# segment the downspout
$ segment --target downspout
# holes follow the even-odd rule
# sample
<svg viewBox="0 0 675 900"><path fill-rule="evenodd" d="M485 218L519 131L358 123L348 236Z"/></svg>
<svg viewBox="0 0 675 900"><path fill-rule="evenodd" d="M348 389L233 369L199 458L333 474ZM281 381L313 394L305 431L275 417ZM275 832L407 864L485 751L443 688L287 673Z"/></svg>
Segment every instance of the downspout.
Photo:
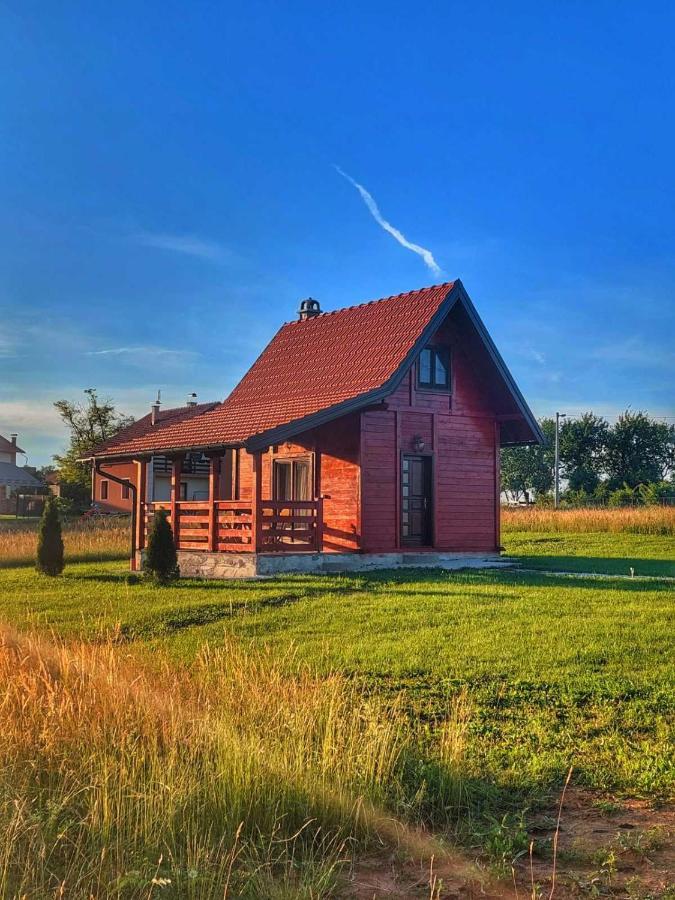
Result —
<svg viewBox="0 0 675 900"><path fill-rule="evenodd" d="M101 469L101 463L94 459L94 469L97 474L102 477L113 481L123 486L130 487L132 498L131 525L131 537L130 546L131 554L130 559L132 572L135 570L136 562L136 546L137 500L137 487L133 482L127 479L122 479L112 473L106 472Z"/></svg>

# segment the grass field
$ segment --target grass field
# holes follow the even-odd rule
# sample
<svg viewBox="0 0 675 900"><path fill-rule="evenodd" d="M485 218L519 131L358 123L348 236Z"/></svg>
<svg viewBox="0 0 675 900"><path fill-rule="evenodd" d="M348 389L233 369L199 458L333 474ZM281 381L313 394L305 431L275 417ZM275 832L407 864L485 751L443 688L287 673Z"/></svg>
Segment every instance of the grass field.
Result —
<svg viewBox="0 0 675 900"><path fill-rule="evenodd" d="M31 897L28 887L61 877L82 888L124 882L116 896L220 896L230 862L233 895L318 897L345 890L345 863L399 843L410 856L409 829L425 828L439 860L447 851L448 837L501 872L529 845L525 825L557 796L571 765L575 789L587 789L608 809L631 797L663 804L675 793L675 616L673 583L665 579L572 578L541 572L389 572L346 577L287 576L258 582L212 583L184 581L166 588L126 583L124 562L108 559L118 551L87 533L69 538L77 562L56 580L38 576L13 544L11 562L0 569L0 619L23 631L85 641L76 652L15 639L6 680L20 658L34 661L12 687L14 701L1 707L0 833L18 835L9 856L17 860L53 858L52 874L35 867L24 884L0 852L0 870ZM636 574L668 574L673 554L671 534L594 531L522 530L505 530L505 546L530 568L590 571L588 561L621 574L637 561ZM113 813L101 814L101 766L123 775L124 796L149 797L159 767L167 766L165 797L153 804L140 837L133 834L139 804L123 804L118 791ZM98 694L121 684L123 703L106 702L107 744L97 747L101 711L75 678L65 694L53 690L64 671L85 673ZM52 740L45 739L44 709L31 698L53 691L69 711L72 733L59 724L65 712L58 704L51 710ZM212 782L217 771L220 789L236 796L245 826L235 840L238 815L218 807ZM206 737L215 716L229 736L225 746ZM224 842L220 845L195 810L207 810ZM16 820L17 796L39 817ZM53 774L38 786L24 773L43 769ZM505 888L482 883L487 896L507 896ZM152 887L152 873L162 855L157 877L172 883ZM335 710L335 730L325 732L328 710ZM237 764L223 769L224 746ZM58 838L64 817L71 825L66 838ZM433 883L413 894L433 897ZM35 673L50 672L48 690ZM29 718L17 732L19 709ZM171 708L166 727L156 717ZM186 814L185 841L178 826ZM159 749L153 733L166 734ZM142 684L138 699L129 684ZM244 765L253 744L255 761Z"/></svg>
<svg viewBox="0 0 675 900"><path fill-rule="evenodd" d="M653 507L621 509L593 509L555 510L535 507L502 510L502 540L507 554L517 559L521 566L528 569L609 574L631 576L631 568L634 575L675 577L675 507Z"/></svg>

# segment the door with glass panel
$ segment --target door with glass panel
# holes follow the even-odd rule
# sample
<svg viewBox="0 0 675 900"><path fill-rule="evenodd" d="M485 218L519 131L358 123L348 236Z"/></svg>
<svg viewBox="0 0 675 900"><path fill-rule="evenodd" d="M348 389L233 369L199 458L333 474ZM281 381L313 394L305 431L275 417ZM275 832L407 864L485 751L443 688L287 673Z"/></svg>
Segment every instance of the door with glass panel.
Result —
<svg viewBox="0 0 675 900"><path fill-rule="evenodd" d="M432 525L431 456L422 456L404 455L402 459L401 486L401 540L404 545L423 546L430 546L432 541Z"/></svg>
<svg viewBox="0 0 675 900"><path fill-rule="evenodd" d="M277 515L283 518L295 519L311 517L311 510L292 508L292 501L307 501L312 499L311 478L311 464L309 458L295 459L274 460L273 467L273 492L275 501L287 501L290 505L285 509L277 509ZM281 542L293 542L293 531L306 530L307 525L290 520L288 524L278 523L276 529L290 532L288 538L281 538Z"/></svg>

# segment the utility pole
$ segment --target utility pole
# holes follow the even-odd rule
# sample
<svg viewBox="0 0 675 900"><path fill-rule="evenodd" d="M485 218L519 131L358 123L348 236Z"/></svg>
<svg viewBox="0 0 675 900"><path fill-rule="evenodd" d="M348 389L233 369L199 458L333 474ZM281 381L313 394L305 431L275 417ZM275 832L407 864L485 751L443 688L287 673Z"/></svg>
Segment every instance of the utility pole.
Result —
<svg viewBox="0 0 675 900"><path fill-rule="evenodd" d="M560 419L566 417L567 414L556 412L555 433L555 451L554 474L554 506L557 510L559 506L559 470L560 466L559 453L559 441Z"/></svg>

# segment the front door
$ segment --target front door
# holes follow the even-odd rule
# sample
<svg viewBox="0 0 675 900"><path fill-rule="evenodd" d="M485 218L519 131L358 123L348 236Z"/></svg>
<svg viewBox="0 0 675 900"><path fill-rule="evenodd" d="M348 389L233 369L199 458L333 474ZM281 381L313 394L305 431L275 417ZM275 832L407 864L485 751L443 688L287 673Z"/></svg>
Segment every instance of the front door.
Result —
<svg viewBox="0 0 675 900"><path fill-rule="evenodd" d="M432 520L431 457L404 455L402 459L401 490L401 538L403 544L423 546L431 545L432 537L431 524Z"/></svg>

